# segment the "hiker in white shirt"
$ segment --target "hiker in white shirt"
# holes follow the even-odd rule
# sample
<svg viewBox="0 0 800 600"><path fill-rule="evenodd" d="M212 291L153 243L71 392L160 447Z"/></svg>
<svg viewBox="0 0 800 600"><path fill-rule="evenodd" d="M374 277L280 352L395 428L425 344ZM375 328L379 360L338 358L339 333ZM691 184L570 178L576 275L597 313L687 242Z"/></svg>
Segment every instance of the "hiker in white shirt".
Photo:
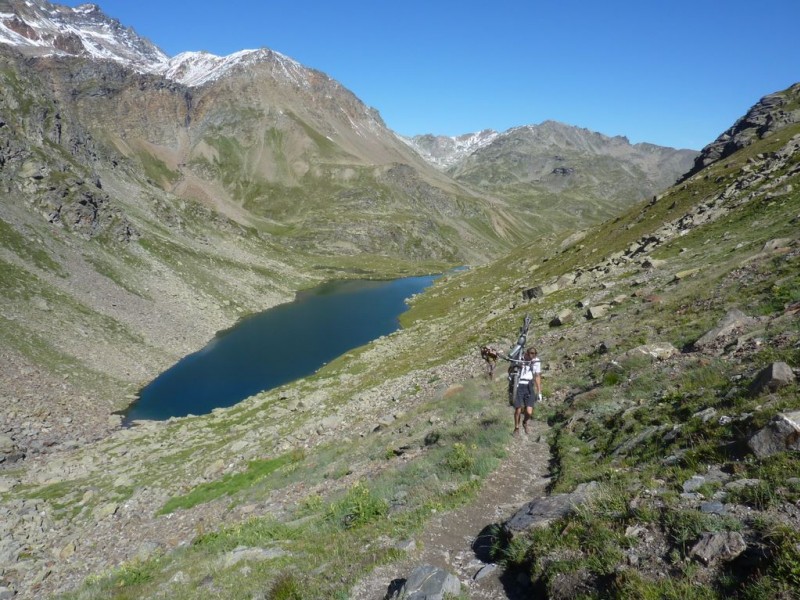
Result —
<svg viewBox="0 0 800 600"><path fill-rule="evenodd" d="M534 404L542 399L541 373L541 363L535 348L528 348L521 363L518 385L513 397L514 415L514 435L518 435L521 423L525 433L529 433L529 427L528 422L531 418Z"/></svg>

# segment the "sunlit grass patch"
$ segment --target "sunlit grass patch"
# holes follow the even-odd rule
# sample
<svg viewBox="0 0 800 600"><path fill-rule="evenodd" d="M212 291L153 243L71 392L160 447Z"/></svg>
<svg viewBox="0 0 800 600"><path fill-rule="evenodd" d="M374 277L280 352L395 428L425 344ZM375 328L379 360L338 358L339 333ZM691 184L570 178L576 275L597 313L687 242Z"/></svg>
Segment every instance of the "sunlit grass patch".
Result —
<svg viewBox="0 0 800 600"><path fill-rule="evenodd" d="M294 464L303 460L306 455L301 451L294 451L272 459L250 461L245 472L226 475L217 481L201 484L187 494L171 498L156 514L168 514L179 509L185 509L214 500L222 496L231 496L242 490L248 489L274 472L283 467Z"/></svg>

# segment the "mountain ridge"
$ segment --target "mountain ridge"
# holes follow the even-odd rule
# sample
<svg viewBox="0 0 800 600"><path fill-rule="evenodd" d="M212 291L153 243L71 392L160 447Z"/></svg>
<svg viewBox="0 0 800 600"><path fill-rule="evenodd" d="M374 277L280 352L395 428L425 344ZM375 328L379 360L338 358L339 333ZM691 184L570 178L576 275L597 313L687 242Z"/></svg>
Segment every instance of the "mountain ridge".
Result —
<svg viewBox="0 0 800 600"><path fill-rule="evenodd" d="M549 130L569 128L591 136L600 136L610 141L618 141L635 148L663 148L667 150L673 150L695 152L694 150L670 148L647 142L630 143L627 137L622 135L610 136L582 127L574 126L553 120L545 120L538 124L521 125L512 127L502 132L486 129L480 131L453 136L430 134L423 134L403 138L430 162L436 166L445 170L456 165L462 161L469 155L491 144L499 138L523 131L527 131L535 135Z"/></svg>
<svg viewBox="0 0 800 600"><path fill-rule="evenodd" d="M784 91L766 95L755 104L727 130L719 135L717 139L705 146L695 160L695 164L680 180L684 181L705 168L777 130L794 123L800 122L800 83L796 83Z"/></svg>
<svg viewBox="0 0 800 600"><path fill-rule="evenodd" d="M457 181L504 199L512 205L524 207L546 226L558 232L569 218L578 229L594 220L606 218L626 205L656 194L669 186L688 169L697 153L693 151L666 148L647 143L631 144L625 136L609 136L583 128L568 125L550 120L540 124L515 127L486 139L468 152L453 154L446 159L451 165L444 171Z"/></svg>
<svg viewBox="0 0 800 600"><path fill-rule="evenodd" d="M167 60L167 56L151 42L139 36L133 29L122 26L118 20L106 16L96 4L85 4L71 8L41 0L34 2L22 0L0 0L0 42L12 45L24 52L36 56L52 53L89 56L99 59L116 61L140 70L148 71L161 66Z"/></svg>

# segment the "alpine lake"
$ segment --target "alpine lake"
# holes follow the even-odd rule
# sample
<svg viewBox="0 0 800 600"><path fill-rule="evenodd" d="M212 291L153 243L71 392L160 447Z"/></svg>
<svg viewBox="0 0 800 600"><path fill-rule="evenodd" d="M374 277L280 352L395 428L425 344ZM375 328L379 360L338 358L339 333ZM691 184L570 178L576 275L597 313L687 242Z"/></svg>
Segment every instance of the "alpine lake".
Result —
<svg viewBox="0 0 800 600"><path fill-rule="evenodd" d="M137 400L123 412L123 424L128 425L137 420L164 420L174 417L206 414L217 408L231 406L246 398L311 374L336 357L400 328L399 317L408 307L405 300L430 286L439 274L384 281L354 280L329 282L297 294L295 300L243 319L230 329L219 332L203 349L185 357L142 389Z"/></svg>

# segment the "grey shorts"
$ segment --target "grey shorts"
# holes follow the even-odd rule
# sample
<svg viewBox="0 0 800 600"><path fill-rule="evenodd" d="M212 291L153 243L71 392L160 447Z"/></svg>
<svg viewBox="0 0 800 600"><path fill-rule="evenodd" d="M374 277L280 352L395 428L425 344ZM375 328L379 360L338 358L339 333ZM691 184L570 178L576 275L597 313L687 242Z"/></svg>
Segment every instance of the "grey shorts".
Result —
<svg viewBox="0 0 800 600"><path fill-rule="evenodd" d="M533 407L535 403L532 384L518 385L516 397L513 404L515 408L529 407Z"/></svg>

